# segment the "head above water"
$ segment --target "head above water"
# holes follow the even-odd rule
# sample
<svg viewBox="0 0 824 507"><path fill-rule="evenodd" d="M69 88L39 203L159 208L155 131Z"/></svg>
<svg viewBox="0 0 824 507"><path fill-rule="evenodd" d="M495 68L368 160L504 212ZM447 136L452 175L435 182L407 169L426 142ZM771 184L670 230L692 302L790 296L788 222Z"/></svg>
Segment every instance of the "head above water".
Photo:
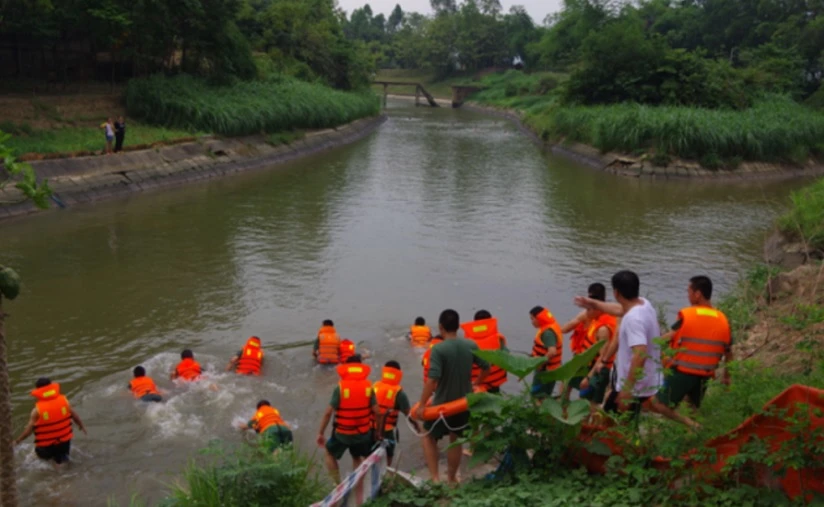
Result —
<svg viewBox="0 0 824 507"><path fill-rule="evenodd" d="M401 366L397 361L391 360L385 363L385 367L389 368L393 368L399 370L401 370Z"/></svg>
<svg viewBox="0 0 824 507"><path fill-rule="evenodd" d="M326 327L333 327L334 325L333 321L329 319L325 319L327 320L323 320L322 325Z"/></svg>
<svg viewBox="0 0 824 507"><path fill-rule="evenodd" d="M618 302L625 301L633 301L639 297L640 285L640 281L638 275L632 271L625 270L617 272L612 278L611 283L615 297Z"/></svg>
<svg viewBox="0 0 824 507"><path fill-rule="evenodd" d="M492 316L490 312L486 310L482 309L477 311L474 315L474 320L483 320L492 318Z"/></svg>
<svg viewBox="0 0 824 507"><path fill-rule="evenodd" d="M688 298L691 305L704 305L709 303L712 297L713 285L711 280L708 276L700 275L699 276L695 276L690 279L688 289Z"/></svg>
<svg viewBox="0 0 824 507"><path fill-rule="evenodd" d="M424 318L419 316L420 317L416 317L414 324L417 326L425 326L426 324L426 322Z"/></svg>
<svg viewBox="0 0 824 507"><path fill-rule="evenodd" d="M257 404L256 408L259 409L264 406L271 406L270 402L267 400L260 400Z"/></svg>
<svg viewBox="0 0 824 507"><path fill-rule="evenodd" d="M346 360L346 363L362 363L362 358L360 354L354 354Z"/></svg>
<svg viewBox="0 0 824 507"><path fill-rule="evenodd" d="M144 377L146 374L144 367L140 366L138 366L133 369L133 376L136 378L140 377Z"/></svg>
<svg viewBox="0 0 824 507"><path fill-rule="evenodd" d="M188 349L184 349L181 353L181 359L194 359L194 356L192 350Z"/></svg>
<svg viewBox="0 0 824 507"><path fill-rule="evenodd" d="M457 333L460 325L460 318L458 312L452 309L447 309L442 311L439 317L439 325L441 334L452 334Z"/></svg>
<svg viewBox="0 0 824 507"><path fill-rule="evenodd" d="M47 386L52 383L50 379L45 377L40 377L36 382L35 387L37 388L41 388Z"/></svg>

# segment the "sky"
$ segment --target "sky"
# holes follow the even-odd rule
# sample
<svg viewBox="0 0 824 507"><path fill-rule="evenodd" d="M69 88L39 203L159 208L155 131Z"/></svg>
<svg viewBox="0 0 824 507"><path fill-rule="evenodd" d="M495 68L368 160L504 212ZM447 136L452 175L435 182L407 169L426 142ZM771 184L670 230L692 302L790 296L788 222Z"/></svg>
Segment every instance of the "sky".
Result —
<svg viewBox="0 0 824 507"><path fill-rule="evenodd" d="M375 14L382 13L388 16L396 4L400 4L402 9L406 12L411 11L427 14L431 13L430 3L429 0L338 0L338 4L350 15L353 9L361 7L365 4L368 3ZM504 12L507 12L512 5L523 5L536 23L540 24L548 13L557 12L560 8L562 0L500 0Z"/></svg>

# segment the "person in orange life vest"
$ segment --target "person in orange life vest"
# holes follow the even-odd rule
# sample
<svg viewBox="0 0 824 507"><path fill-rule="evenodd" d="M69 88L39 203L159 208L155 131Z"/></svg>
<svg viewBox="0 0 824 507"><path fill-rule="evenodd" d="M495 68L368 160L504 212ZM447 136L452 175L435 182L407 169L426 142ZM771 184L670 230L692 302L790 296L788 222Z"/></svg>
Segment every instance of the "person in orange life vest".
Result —
<svg viewBox="0 0 824 507"><path fill-rule="evenodd" d="M138 366L133 369L133 379L129 382L128 388L135 398L139 399L144 402L161 402L162 398L153 380L147 376L144 367Z"/></svg>
<svg viewBox="0 0 824 507"><path fill-rule="evenodd" d="M460 326L460 316L455 310L446 309L439 316L439 331L445 340L432 348L430 368L427 380L419 401L419 407L415 416L422 421L425 408L430 397L434 394L432 405L439 405L461 399L485 382L490 369L489 364L473 353L479 347L474 341L456 337ZM469 424L469 410L440 419L424 422L424 429L429 433L422 438L425 458L432 482L439 482L439 451L437 441L448 434L451 445L447 451L448 479L449 484L457 484L457 473L463 454L462 445L454 445ZM482 370L473 387L471 376L473 363Z"/></svg>
<svg viewBox="0 0 824 507"><path fill-rule="evenodd" d="M615 356L614 349L611 355L605 355L616 335L617 326L615 317L594 308L586 309L588 323L584 346L584 351L601 341L606 341L598 355L590 366L590 370L586 377L580 377L571 381L571 386L577 388L581 393L581 398L589 400L594 408L603 402L610 379L611 372ZM588 292L588 297L594 300L604 302L606 298L606 289L604 285L599 283L589 285Z"/></svg>
<svg viewBox="0 0 824 507"><path fill-rule="evenodd" d="M339 461L347 449L352 457L353 469L360 465L367 456L371 453L374 441L382 439L382 433L376 429L383 426L383 417L380 412L372 384L367 378L371 370L369 366L361 363L361 357L356 354L348 359L346 363L337 366L337 371L341 378L333 393L328 407L322 419L316 442L318 446L326 448L325 461L330 474L337 484L340 480ZM334 413L333 433L327 441L324 435Z"/></svg>
<svg viewBox="0 0 824 507"><path fill-rule="evenodd" d="M277 409L273 408L268 400L262 400L257 403L256 412L252 419L247 423L240 426L240 430L254 430L260 436L262 445L267 452L276 453L283 447L293 443L293 435L289 426L283 419Z"/></svg>
<svg viewBox="0 0 824 507"><path fill-rule="evenodd" d="M319 331L314 344L313 351L313 357L321 364L339 364L339 359L341 339L334 326L333 320L327 320L322 321L322 326Z"/></svg>
<svg viewBox="0 0 824 507"><path fill-rule="evenodd" d="M676 351L661 389L651 401L651 410L688 425L695 426L695 422L672 409L686 398L692 407L699 408L706 390L708 379L713 378L722 359L728 364L732 359L732 335L726 316L711 304L712 282L707 276L697 276L690 279L687 289L687 295L691 306L680 310L676 323L665 337L670 338L670 348ZM725 369L722 382L729 385L729 372Z"/></svg>
<svg viewBox="0 0 824 507"><path fill-rule="evenodd" d="M570 348L574 356L586 351L584 346L586 339L586 335L589 324L586 311L582 310L573 319L564 324L561 328L562 335L572 332L570 339ZM582 377L576 377L570 380L570 385L576 388ZM565 400L569 401L570 390L565 390L561 384L561 391L565 396Z"/></svg>
<svg viewBox="0 0 824 507"><path fill-rule="evenodd" d="M474 316L474 321L461 324L465 337L473 341L483 350L501 350L508 351L506 344L506 338L497 331L497 321L487 310L478 310ZM495 394L500 393L500 388L507 380L506 371L494 365L490 365L490 370L484 383L486 387L486 392ZM471 380L474 384L480 375L480 368L473 364Z"/></svg>
<svg viewBox="0 0 824 507"><path fill-rule="evenodd" d="M427 345L432 339L431 329L427 326L424 318L419 316L415 319L414 324L410 328L410 330L407 336L410 340L411 344L414 346L422 347Z"/></svg>
<svg viewBox="0 0 824 507"><path fill-rule="evenodd" d="M264 351L263 351L260 338L252 335L247 341L243 348L232 358L227 366L226 371L236 371L236 373L243 375L260 375L264 358Z"/></svg>
<svg viewBox="0 0 824 507"><path fill-rule="evenodd" d="M170 376L171 380L180 379L186 381L192 381L199 380L202 372L201 367L198 362L194 360L193 352L189 349L186 349L181 352L181 360L172 372Z"/></svg>
<svg viewBox="0 0 824 507"><path fill-rule="evenodd" d="M387 454L387 465L391 466L398 435L397 423L400 413L409 416L411 407L408 397L400 385L402 378L401 365L396 361L387 361L381 373L381 379L374 383L373 387L380 412L384 419L383 428L383 440L388 443L386 448ZM420 432L420 428L415 420L410 420L416 432Z"/></svg>
<svg viewBox="0 0 824 507"><path fill-rule="evenodd" d="M562 350L562 340L563 334L559 325L553 315L546 309L540 306L536 306L530 310L530 317L532 325L538 330L535 336L531 357L546 357L548 361L534 372L531 393L537 397L551 396L554 392L555 382L544 383L539 380L539 374L544 371L556 369L561 366Z"/></svg>
<svg viewBox="0 0 824 507"><path fill-rule="evenodd" d="M427 383L430 366L430 360L433 347L444 340L442 336L439 334L433 337L428 347L423 354L421 363L423 368L423 381L425 385Z"/></svg>
<svg viewBox="0 0 824 507"><path fill-rule="evenodd" d="M69 461L72 436L72 421L87 435L86 429L80 417L74 412L65 396L61 394L59 384L53 383L47 378L39 378L36 383L36 388L31 393L37 400L35 407L32 411L27 426L19 437L13 442L16 446L34 432L35 437L35 453L40 459L54 461L57 466Z"/></svg>

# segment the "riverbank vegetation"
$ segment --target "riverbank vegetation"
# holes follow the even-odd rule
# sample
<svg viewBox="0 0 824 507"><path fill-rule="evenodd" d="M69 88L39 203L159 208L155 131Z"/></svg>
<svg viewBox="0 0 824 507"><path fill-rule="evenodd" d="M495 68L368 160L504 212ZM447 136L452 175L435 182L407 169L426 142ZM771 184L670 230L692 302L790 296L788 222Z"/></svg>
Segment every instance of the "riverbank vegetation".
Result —
<svg viewBox="0 0 824 507"><path fill-rule="evenodd" d="M779 225L781 232L791 238L805 242L810 248L824 251L824 178L811 185L793 193L791 197L792 205L791 209L779 219Z"/></svg>

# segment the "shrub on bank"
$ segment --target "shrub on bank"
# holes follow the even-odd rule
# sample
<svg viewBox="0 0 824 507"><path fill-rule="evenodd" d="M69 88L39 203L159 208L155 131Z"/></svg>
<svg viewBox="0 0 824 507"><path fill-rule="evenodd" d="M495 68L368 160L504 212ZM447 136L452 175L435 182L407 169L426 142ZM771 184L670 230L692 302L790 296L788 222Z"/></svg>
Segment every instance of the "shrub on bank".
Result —
<svg viewBox="0 0 824 507"><path fill-rule="evenodd" d="M372 92L345 92L283 76L276 75L260 81L237 82L231 85L215 87L191 76L183 75L170 78L157 75L149 78L130 80L126 95L127 109L130 115L151 123L170 127L216 133L229 136L276 132L285 130L335 127L379 112L380 102Z"/></svg>
<svg viewBox="0 0 824 507"><path fill-rule="evenodd" d="M740 158L751 160L804 163L812 156L820 156L824 150L824 115L804 107L787 98L771 97L744 111L718 110L684 107L655 107L632 104L619 104L603 106L581 106L548 108L529 116L528 121L546 139L563 139L592 145L604 152L615 151L629 153L648 150L694 160L710 157L723 159Z"/></svg>
<svg viewBox="0 0 824 507"><path fill-rule="evenodd" d="M805 241L813 248L824 249L824 179L820 179L811 185L792 193L791 197L792 205L790 210L779 219L779 229L790 237Z"/></svg>

